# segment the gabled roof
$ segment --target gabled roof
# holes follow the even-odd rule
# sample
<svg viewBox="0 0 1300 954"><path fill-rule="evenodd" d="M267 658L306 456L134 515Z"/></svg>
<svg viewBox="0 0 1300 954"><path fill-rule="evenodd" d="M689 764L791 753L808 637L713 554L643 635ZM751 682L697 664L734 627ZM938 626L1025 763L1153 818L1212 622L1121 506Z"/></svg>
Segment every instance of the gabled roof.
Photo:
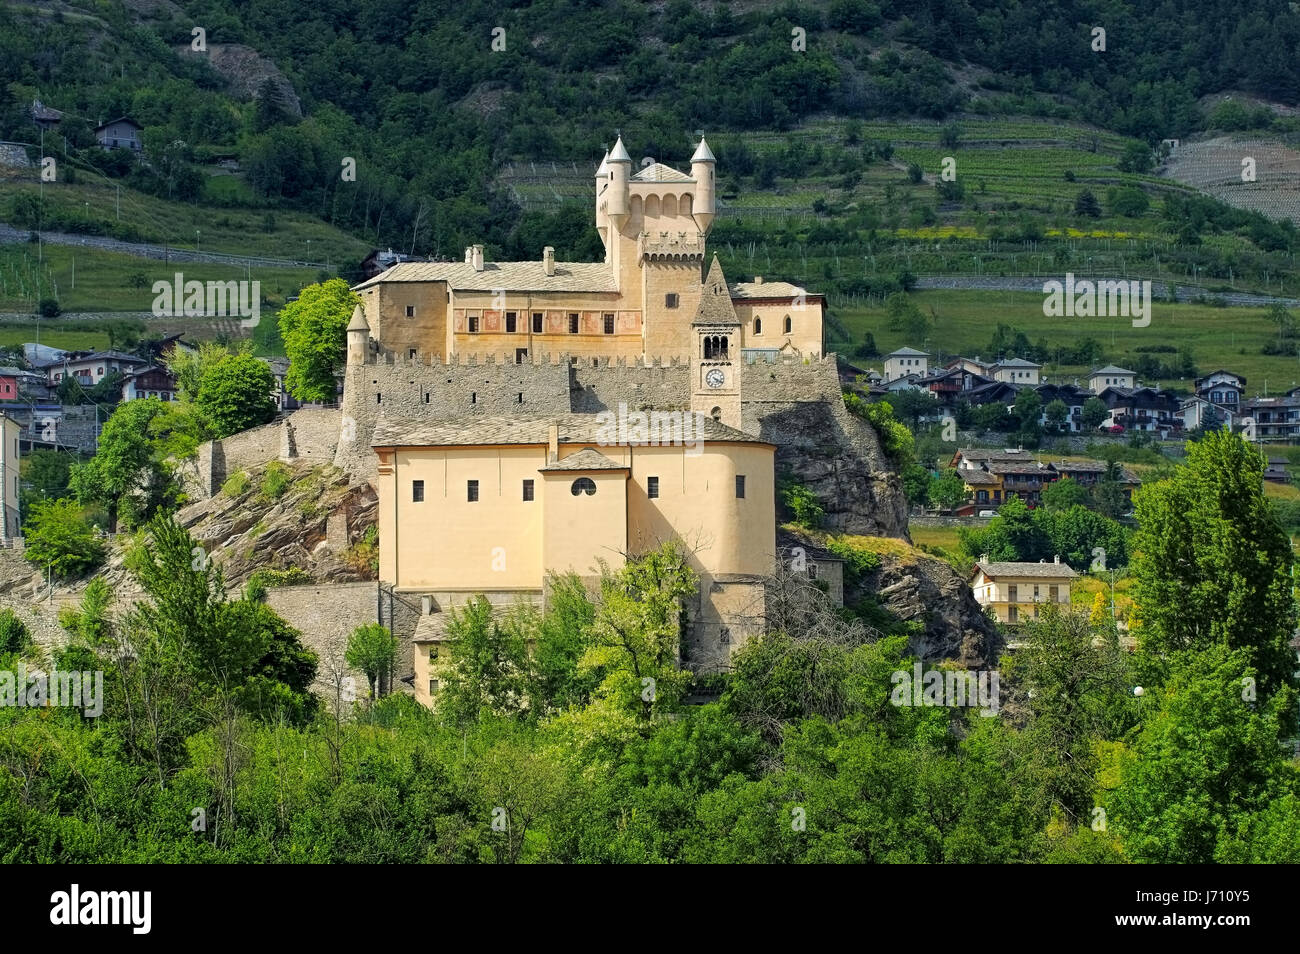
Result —
<svg viewBox="0 0 1300 954"><path fill-rule="evenodd" d="M1247 382L1246 376L1221 368L1219 368L1201 375L1194 380L1194 386L1199 387L1201 382L1205 381L1214 376L1220 374L1228 375L1240 381L1243 387Z"/></svg>
<svg viewBox="0 0 1300 954"><path fill-rule="evenodd" d="M929 353L921 351L908 347L903 347L885 356L887 359L893 357L930 357Z"/></svg>
<svg viewBox="0 0 1300 954"><path fill-rule="evenodd" d="M614 461L594 449L585 448L556 462L548 463L540 472L553 472L599 470L606 471L629 470L628 466Z"/></svg>
<svg viewBox="0 0 1300 954"><path fill-rule="evenodd" d="M1013 358L1000 361L994 366L997 368L1041 368L1041 365L1021 358Z"/></svg>
<svg viewBox="0 0 1300 954"><path fill-rule="evenodd" d="M1088 377L1104 374L1114 374L1135 375L1136 372L1118 367L1114 365L1108 365L1090 372Z"/></svg>
<svg viewBox="0 0 1300 954"><path fill-rule="evenodd" d="M661 163L656 162L640 170L631 177L631 181L640 182L675 183L691 183L695 181L692 177Z"/></svg>
<svg viewBox="0 0 1300 954"><path fill-rule="evenodd" d="M801 287L788 282L780 281L764 282L736 282L729 286L732 297L736 299L794 299L802 296L807 300L821 300L823 295L815 293L810 293Z"/></svg>
<svg viewBox="0 0 1300 954"><path fill-rule="evenodd" d="M141 130L145 127L126 116L122 116L104 123L100 124L95 127L96 132L118 123L125 123Z"/></svg>
<svg viewBox="0 0 1300 954"><path fill-rule="evenodd" d="M986 576L995 579L999 577L1031 577L1051 579L1071 579L1079 576L1068 564L1052 562L992 562L978 561L975 569L983 571Z"/></svg>
<svg viewBox="0 0 1300 954"><path fill-rule="evenodd" d="M462 262L414 262L397 264L377 276L355 286L353 290L362 290L385 282L446 282L453 290L476 291L597 292L614 292L618 290L614 274L609 266L603 263L570 263L556 262L553 275L546 275L544 262L486 262L480 272L471 264Z"/></svg>
<svg viewBox="0 0 1300 954"><path fill-rule="evenodd" d="M587 414L581 415L524 417L475 417L439 420L387 418L381 417L374 431L372 447L424 446L547 445L550 425L554 424L559 428L559 443L619 446L605 443L611 437L617 438L618 425L610 423L605 415ZM695 414L694 419L695 437L705 442L741 442L770 445L771 443L713 420L709 415Z"/></svg>

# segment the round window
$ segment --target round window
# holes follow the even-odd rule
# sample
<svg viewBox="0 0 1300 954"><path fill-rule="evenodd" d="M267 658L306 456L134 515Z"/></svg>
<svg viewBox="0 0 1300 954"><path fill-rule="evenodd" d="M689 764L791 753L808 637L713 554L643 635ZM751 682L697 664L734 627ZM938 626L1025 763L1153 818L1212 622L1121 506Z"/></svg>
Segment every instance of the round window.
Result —
<svg viewBox="0 0 1300 954"><path fill-rule="evenodd" d="M596 486L593 480L587 477L581 477L574 481L571 488L571 492L574 496L578 496L582 494L593 495L596 491Z"/></svg>

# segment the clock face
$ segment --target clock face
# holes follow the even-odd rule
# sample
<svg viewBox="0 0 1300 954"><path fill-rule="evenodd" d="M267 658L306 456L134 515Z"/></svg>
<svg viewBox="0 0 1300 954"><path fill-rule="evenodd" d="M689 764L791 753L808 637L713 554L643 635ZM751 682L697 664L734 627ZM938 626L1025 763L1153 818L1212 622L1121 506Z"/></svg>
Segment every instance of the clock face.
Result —
<svg viewBox="0 0 1300 954"><path fill-rule="evenodd" d="M715 368L708 371L705 376L705 381L708 387L716 389L722 387L725 382L725 374L722 369Z"/></svg>

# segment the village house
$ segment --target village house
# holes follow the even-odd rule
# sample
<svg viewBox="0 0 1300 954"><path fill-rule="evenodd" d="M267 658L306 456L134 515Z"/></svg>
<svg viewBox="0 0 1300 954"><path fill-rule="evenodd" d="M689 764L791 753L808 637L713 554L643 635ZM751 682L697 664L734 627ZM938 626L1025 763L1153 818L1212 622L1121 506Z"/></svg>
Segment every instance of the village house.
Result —
<svg viewBox="0 0 1300 954"><path fill-rule="evenodd" d="M122 117L97 125L94 130L94 134L99 145L105 149L123 148L135 152L141 152L143 148L141 134L144 128L128 117Z"/></svg>
<svg viewBox="0 0 1300 954"><path fill-rule="evenodd" d="M1068 407L1065 427L1068 432L1077 433L1083 430L1082 414L1084 405L1088 399L1095 396L1092 392L1073 384L1040 384L1034 389L1040 396L1042 407L1039 424L1045 427L1049 426L1047 408L1053 401L1060 400Z"/></svg>
<svg viewBox="0 0 1300 954"><path fill-rule="evenodd" d="M1286 442L1300 438L1300 393L1278 397L1258 397L1247 400L1242 405L1240 422L1244 427L1244 435L1247 440L1262 442Z"/></svg>
<svg viewBox="0 0 1300 954"><path fill-rule="evenodd" d="M1088 380L1090 389L1095 393L1099 394L1108 387L1115 387L1131 389L1136 386L1136 372L1121 368L1114 365L1108 365L1090 372Z"/></svg>
<svg viewBox="0 0 1300 954"><path fill-rule="evenodd" d="M1041 365L1021 358L1013 358L996 362L993 371L994 380L1019 386L1023 385L1034 386L1040 384L1040 377Z"/></svg>
<svg viewBox="0 0 1300 954"><path fill-rule="evenodd" d="M1069 565L1061 562L1058 554L1052 562L991 562L984 553L974 569L970 585L978 603L1004 624L1015 624L1038 618L1045 603L1066 606L1070 603L1070 584L1078 575Z"/></svg>
<svg viewBox="0 0 1300 954"><path fill-rule="evenodd" d="M1246 382L1245 377L1222 369L1218 369L1194 380L1195 396L1225 410L1235 413L1242 403Z"/></svg>
<svg viewBox="0 0 1300 954"><path fill-rule="evenodd" d="M122 400L127 401L140 398L157 398L164 401L173 401L177 399L177 387L175 377L164 367L150 365L127 374L122 383L121 390Z"/></svg>
<svg viewBox="0 0 1300 954"><path fill-rule="evenodd" d="M1180 411L1180 402L1168 393L1148 386L1131 388L1118 386L1111 386L1102 389L1098 396L1110 411L1110 416L1103 426L1121 426L1127 431L1157 432L1164 436L1181 429L1183 421Z"/></svg>
<svg viewBox="0 0 1300 954"><path fill-rule="evenodd" d="M892 352L884 358L884 380L886 385L902 378L923 378L927 373L930 354L909 347L905 347Z"/></svg>
<svg viewBox="0 0 1300 954"><path fill-rule="evenodd" d="M94 386L106 376L116 372L127 375L144 367L149 363L135 355L110 350L97 352L70 352L59 359L48 364L45 369L48 383L54 385L69 377L75 378L84 386Z"/></svg>

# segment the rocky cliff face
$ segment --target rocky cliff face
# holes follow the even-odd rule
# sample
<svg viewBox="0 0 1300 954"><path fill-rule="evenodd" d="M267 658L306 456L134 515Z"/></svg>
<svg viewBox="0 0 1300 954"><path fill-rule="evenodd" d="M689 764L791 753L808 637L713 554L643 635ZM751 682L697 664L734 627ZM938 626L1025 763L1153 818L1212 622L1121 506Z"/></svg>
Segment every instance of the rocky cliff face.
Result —
<svg viewBox="0 0 1300 954"><path fill-rule="evenodd" d="M865 576L852 593L846 593L846 603L868 594L900 620L921 623L921 633L911 641L910 650L923 661L954 660L966 668L981 669L994 665L1002 647L1001 635L994 624L983 612L966 582L949 563L902 545L881 552L881 567Z"/></svg>
<svg viewBox="0 0 1300 954"><path fill-rule="evenodd" d="M814 491L826 512L826 528L834 532L891 537L908 539L906 500L899 477L885 458L875 431L868 424L850 415L836 399L823 402L793 404L781 409L766 408L759 424L760 437L777 444L776 463L778 475L787 474Z"/></svg>

